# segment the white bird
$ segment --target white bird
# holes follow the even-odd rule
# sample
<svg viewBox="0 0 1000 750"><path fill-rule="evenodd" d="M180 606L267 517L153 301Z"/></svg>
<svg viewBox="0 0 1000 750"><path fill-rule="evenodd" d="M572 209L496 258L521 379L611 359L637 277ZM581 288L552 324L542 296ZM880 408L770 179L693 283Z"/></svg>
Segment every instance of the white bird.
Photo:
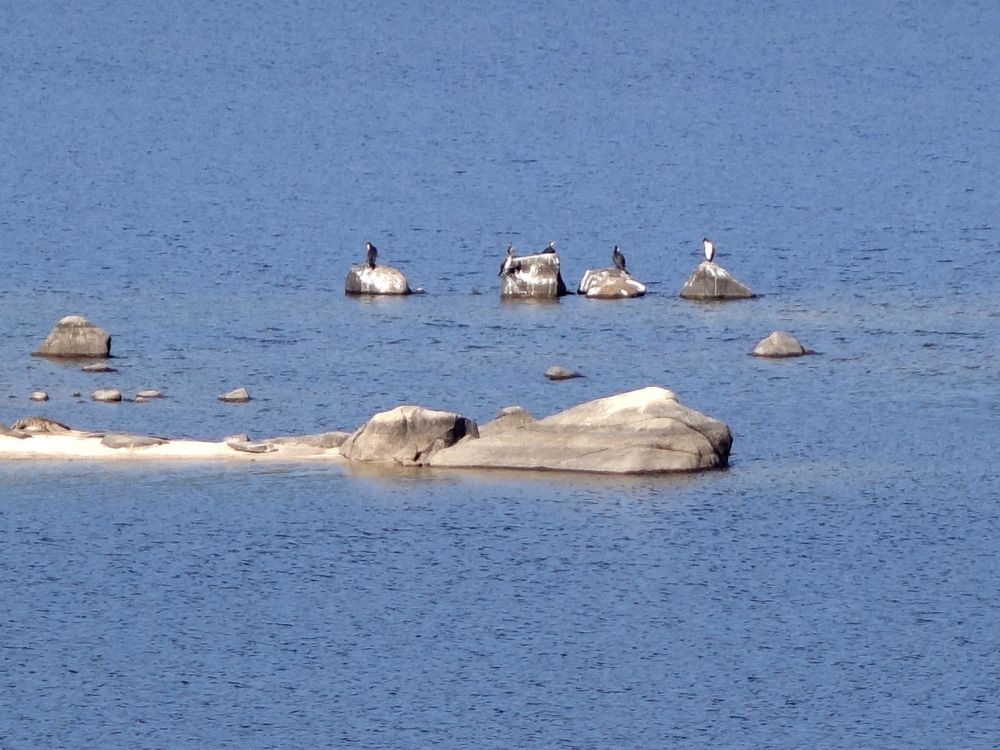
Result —
<svg viewBox="0 0 1000 750"><path fill-rule="evenodd" d="M715 254L715 248L713 243L706 237L702 241L704 253L705 257L708 262L713 262Z"/></svg>

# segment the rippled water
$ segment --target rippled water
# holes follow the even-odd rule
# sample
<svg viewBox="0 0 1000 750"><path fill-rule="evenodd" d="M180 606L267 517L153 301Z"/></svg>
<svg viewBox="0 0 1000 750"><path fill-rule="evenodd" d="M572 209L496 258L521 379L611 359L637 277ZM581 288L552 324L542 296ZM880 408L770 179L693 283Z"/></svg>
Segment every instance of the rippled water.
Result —
<svg viewBox="0 0 1000 750"><path fill-rule="evenodd" d="M996 629L1000 484L990 450L999 436L998 147L998 7L988 3L745 5L719 0L689 8L654 3L381 5L282 3L27 5L0 10L2 177L0 422L37 412L82 427L210 438L351 429L376 411L407 402L459 411L482 422L514 402L540 416L594 397L657 383L734 429L730 470L664 479L378 471L317 467L119 467L22 463L0 466L0 748L27 747L993 747L1000 732ZM501 304L495 274L509 242L525 253L556 240L569 287L619 245L651 294L635 301ZM28 356L58 318L80 312L112 332L115 373L100 376ZM369 239L426 294L396 301L345 298L342 279ZM706 233L716 241L720 262L762 296L721 306L677 299ZM746 354L773 329L789 330L820 356L769 363ZM85 397L100 386L163 389L162 403L103 405ZM221 405L214 396L242 384L255 396L246 406ZM588 377L553 385L540 375L558 362ZM26 399L37 388L53 397L41 407Z"/></svg>

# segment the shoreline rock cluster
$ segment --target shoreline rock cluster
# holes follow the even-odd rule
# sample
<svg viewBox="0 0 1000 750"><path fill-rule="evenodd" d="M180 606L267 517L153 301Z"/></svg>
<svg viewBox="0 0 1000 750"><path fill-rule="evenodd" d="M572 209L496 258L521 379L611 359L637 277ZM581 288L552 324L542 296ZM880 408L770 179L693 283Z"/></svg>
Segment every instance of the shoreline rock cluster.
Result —
<svg viewBox="0 0 1000 750"><path fill-rule="evenodd" d="M481 429L473 420L454 413L407 404L375 415L352 433L336 432L253 441L247 435L231 436L219 442L169 439L156 436L80 431L41 416L19 420L8 428L0 424L0 459L57 459L82 460L159 459L208 460L231 459L272 460L325 460L355 464L452 469L540 470L613 474L656 474L699 471L727 466L733 434L725 423L682 405L673 392L661 387L649 387L587 402L537 421L520 407L508 407Z"/></svg>

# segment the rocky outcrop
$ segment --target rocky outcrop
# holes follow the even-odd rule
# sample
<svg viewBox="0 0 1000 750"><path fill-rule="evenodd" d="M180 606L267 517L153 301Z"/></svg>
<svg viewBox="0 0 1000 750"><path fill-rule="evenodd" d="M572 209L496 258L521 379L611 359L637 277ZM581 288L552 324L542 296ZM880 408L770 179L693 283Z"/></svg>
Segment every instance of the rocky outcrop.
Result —
<svg viewBox="0 0 1000 750"><path fill-rule="evenodd" d="M403 273L395 267L378 265L373 268L366 265L356 265L351 267L345 280L345 293L351 295L406 295L411 294L411 290Z"/></svg>
<svg viewBox="0 0 1000 750"><path fill-rule="evenodd" d="M536 254L514 258L509 269L501 273L501 298L520 298L553 299L568 294L560 272L560 261L556 252L545 252Z"/></svg>
<svg viewBox="0 0 1000 750"><path fill-rule="evenodd" d="M577 293L592 299L617 299L632 298L644 295L646 291L646 287L631 276L627 271L613 268L595 270L591 269L586 271L580 282Z"/></svg>
<svg viewBox="0 0 1000 750"><path fill-rule="evenodd" d="M429 462L432 467L526 469L632 474L696 471L726 466L732 441L731 431L724 423L680 404L673 392L657 386L638 390L585 403L544 419L505 429L501 427L479 438L470 437L433 455Z"/></svg>
<svg viewBox="0 0 1000 750"><path fill-rule="evenodd" d="M389 462L406 466L425 465L436 452L448 447L467 436L478 437L478 428L474 421L450 412L432 410L417 406L407 405L377 414L345 440L339 451L348 460L366 462Z"/></svg>
<svg viewBox="0 0 1000 750"><path fill-rule="evenodd" d="M108 332L96 326L82 316L70 315L61 319L33 355L45 357L64 358L105 358L110 356L111 337Z"/></svg>
<svg viewBox="0 0 1000 750"><path fill-rule="evenodd" d="M681 298L696 300L748 299L755 296L750 289L732 277L724 268L710 261L704 261L686 281L680 293Z"/></svg>
<svg viewBox="0 0 1000 750"><path fill-rule="evenodd" d="M813 353L801 344L797 339L785 332L775 331L759 343L752 352L753 356L768 358L778 358L795 357Z"/></svg>

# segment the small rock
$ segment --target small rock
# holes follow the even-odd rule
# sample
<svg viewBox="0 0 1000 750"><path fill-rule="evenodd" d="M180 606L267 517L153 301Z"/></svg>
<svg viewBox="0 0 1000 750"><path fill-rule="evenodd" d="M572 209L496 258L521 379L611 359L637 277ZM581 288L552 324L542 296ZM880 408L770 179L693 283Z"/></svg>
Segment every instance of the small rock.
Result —
<svg viewBox="0 0 1000 750"><path fill-rule="evenodd" d="M91 397L93 401L110 403L111 402L118 402L122 401L122 394L120 390L114 389L98 389L93 392Z"/></svg>
<svg viewBox="0 0 1000 750"><path fill-rule="evenodd" d="M345 293L351 295L410 295L411 291L405 276L400 270L394 267L381 265L371 268L366 265L352 266L345 280Z"/></svg>
<svg viewBox="0 0 1000 750"><path fill-rule="evenodd" d="M811 353L799 341L789 334L781 331L775 331L759 343L752 352L752 356L771 358L780 358L801 356Z"/></svg>
<svg viewBox="0 0 1000 750"><path fill-rule="evenodd" d="M256 443L245 441L226 441L226 445L235 451L258 454L273 452L277 450L275 446L265 443Z"/></svg>
<svg viewBox="0 0 1000 750"><path fill-rule="evenodd" d="M70 396L74 398L78 398L82 396L82 393L79 391L75 391L71 392Z"/></svg>
<svg viewBox="0 0 1000 750"><path fill-rule="evenodd" d="M113 373L118 371L116 369L104 363L94 363L82 367L81 370L87 373Z"/></svg>
<svg viewBox="0 0 1000 750"><path fill-rule="evenodd" d="M170 441L166 439L152 436L113 433L109 433L102 438L101 444L114 449L121 449L126 448L131 449L148 447L166 444Z"/></svg>
<svg viewBox="0 0 1000 750"><path fill-rule="evenodd" d="M157 399L164 398L164 394L160 391L155 389L146 389L138 392L136 395L136 400L142 399L143 400Z"/></svg>
<svg viewBox="0 0 1000 750"><path fill-rule="evenodd" d="M48 401L49 397L47 393L43 391L34 391L30 396L30 400L35 401L41 402Z"/></svg>
<svg viewBox="0 0 1000 750"><path fill-rule="evenodd" d="M250 401L251 397L248 391L245 387L239 387L227 393L222 394L218 396L218 400L230 403L244 403Z"/></svg>
<svg viewBox="0 0 1000 750"><path fill-rule="evenodd" d="M573 371L561 366L552 366L546 370L544 374L547 379L555 381L567 380L570 379L584 377L583 375L577 372Z"/></svg>
<svg viewBox="0 0 1000 750"><path fill-rule="evenodd" d="M580 282L577 293L592 299L617 299L632 298L644 295L647 287L634 279L625 270L611 269L587 270Z"/></svg>

